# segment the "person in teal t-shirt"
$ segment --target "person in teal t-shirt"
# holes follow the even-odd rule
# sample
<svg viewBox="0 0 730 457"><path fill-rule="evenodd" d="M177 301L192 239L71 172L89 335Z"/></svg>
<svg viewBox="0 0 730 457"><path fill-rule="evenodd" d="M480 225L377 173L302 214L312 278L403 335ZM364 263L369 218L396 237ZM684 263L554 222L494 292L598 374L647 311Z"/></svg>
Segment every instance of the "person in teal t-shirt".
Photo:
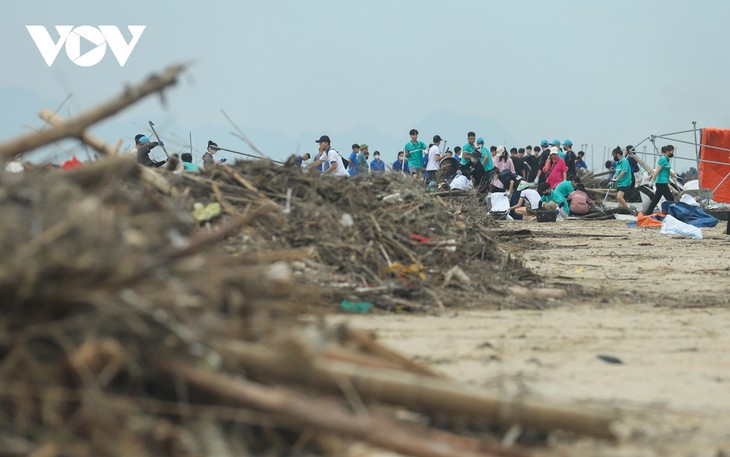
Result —
<svg viewBox="0 0 730 457"><path fill-rule="evenodd" d="M470 156L468 156L476 150L475 145L476 137L474 132L468 132L467 137L467 143L463 146L462 150L461 165L463 166L467 165L470 161Z"/></svg>
<svg viewBox="0 0 730 457"><path fill-rule="evenodd" d="M491 152L485 149L484 142L483 138L479 137L477 140L477 145L481 153L482 157L481 159L485 172L489 172L495 169L495 167L492 156Z"/></svg>
<svg viewBox="0 0 730 457"><path fill-rule="evenodd" d="M614 177L612 181L615 181L617 188L617 196L618 206L624 208L628 208L628 204L626 201L625 196L631 191L632 181L632 174L631 167L627 159L623 156L623 152L618 146L613 152L614 158L617 162Z"/></svg>
<svg viewBox="0 0 730 457"><path fill-rule="evenodd" d="M562 195L551 188L549 183L544 182L539 184L538 188L538 192L541 196L542 207L546 209L558 210L563 217L567 217L570 213L569 203L567 201Z"/></svg>
<svg viewBox="0 0 730 457"><path fill-rule="evenodd" d="M423 154L427 149L427 145L421 141L418 140L418 131L415 129L411 129L409 133L411 139L404 147L405 156L408 160L409 169L412 175L418 177L423 177Z"/></svg>
<svg viewBox="0 0 730 457"><path fill-rule="evenodd" d="M647 215L651 215L663 196L668 202L674 202L674 197L669 186L670 177L676 177L676 173L671 170L671 165L670 160L674 155L674 145L666 145L661 148L662 156L659 160L657 168L653 173L656 185L655 186L655 193L646 212Z"/></svg>
<svg viewBox="0 0 730 457"><path fill-rule="evenodd" d="M561 182L555 187L554 191L560 193L563 197L567 199L567 196L574 191L576 186L582 182L578 176L571 176L569 179Z"/></svg>

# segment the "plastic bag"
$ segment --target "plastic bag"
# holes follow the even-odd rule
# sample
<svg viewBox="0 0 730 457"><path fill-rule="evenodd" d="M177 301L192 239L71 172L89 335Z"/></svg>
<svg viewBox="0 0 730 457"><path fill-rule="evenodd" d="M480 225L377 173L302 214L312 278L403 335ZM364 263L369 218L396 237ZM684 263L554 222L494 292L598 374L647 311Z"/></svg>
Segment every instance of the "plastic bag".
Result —
<svg viewBox="0 0 730 457"><path fill-rule="evenodd" d="M664 219L662 223L661 233L675 237L682 238L703 239L701 229L685 223L668 214Z"/></svg>
<svg viewBox="0 0 730 457"><path fill-rule="evenodd" d="M509 198L506 193L500 192L492 193L490 197L491 203L490 212L505 212L509 211L510 205Z"/></svg>

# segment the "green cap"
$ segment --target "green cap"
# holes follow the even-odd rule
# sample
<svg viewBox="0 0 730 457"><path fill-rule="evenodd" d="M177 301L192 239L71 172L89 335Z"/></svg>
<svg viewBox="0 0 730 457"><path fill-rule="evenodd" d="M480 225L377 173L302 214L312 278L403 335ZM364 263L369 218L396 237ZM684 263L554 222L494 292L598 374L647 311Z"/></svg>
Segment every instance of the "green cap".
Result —
<svg viewBox="0 0 730 457"><path fill-rule="evenodd" d="M368 148L368 145L366 144L361 144L360 147L360 149L363 149Z"/></svg>

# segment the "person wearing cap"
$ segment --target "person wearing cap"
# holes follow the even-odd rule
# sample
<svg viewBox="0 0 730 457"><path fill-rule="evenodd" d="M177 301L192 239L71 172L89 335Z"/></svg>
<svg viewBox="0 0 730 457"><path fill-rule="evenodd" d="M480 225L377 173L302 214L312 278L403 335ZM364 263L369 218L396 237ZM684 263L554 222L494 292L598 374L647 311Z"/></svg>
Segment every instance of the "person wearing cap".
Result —
<svg viewBox="0 0 730 457"><path fill-rule="evenodd" d="M543 139L540 143L540 148L536 148L535 151L540 152L538 162L538 171L535 177L534 181L535 185L546 181L546 174L542 171L545 165L549 158L550 154L550 149L549 144L547 140Z"/></svg>
<svg viewBox="0 0 730 457"><path fill-rule="evenodd" d="M423 176L423 170L424 166L423 161L423 155L426 150L427 152L427 145L418 139L419 132L415 129L411 129L409 133L411 139L404 147L404 153L405 157L408 161L410 172L413 176L418 177Z"/></svg>
<svg viewBox="0 0 730 457"><path fill-rule="evenodd" d="M359 151L356 157L357 167L360 175L365 175L369 174L370 170L368 163L367 157L368 153L368 144L360 144L359 147Z"/></svg>
<svg viewBox="0 0 730 457"><path fill-rule="evenodd" d="M462 154L460 164L463 166L469 164L469 155L476 150L475 141L476 143L476 136L474 132L471 131L467 133L467 143L463 146L462 150Z"/></svg>
<svg viewBox="0 0 730 457"><path fill-rule="evenodd" d="M549 144L550 147L556 147L558 151L558 154L561 159L564 159L564 154L562 149L561 148L561 144L560 140L556 139L553 139Z"/></svg>
<svg viewBox="0 0 730 457"><path fill-rule="evenodd" d="M398 151L397 158L392 165L392 170L399 173L410 174L409 166L407 160L405 160L404 153L403 151Z"/></svg>
<svg viewBox="0 0 730 457"><path fill-rule="evenodd" d="M149 156L152 149L161 143L155 142L150 142L148 137L143 134L139 134L135 136L136 158L138 164L149 167L159 167L165 164L167 161L155 161Z"/></svg>
<svg viewBox="0 0 730 457"><path fill-rule="evenodd" d="M485 172L492 173L495 168L492 151L485 151L485 142L484 138L480 137L476 140L477 146L476 152L479 152L480 157L480 161L483 167Z"/></svg>
<svg viewBox="0 0 730 457"><path fill-rule="evenodd" d="M494 166L497 171L491 182L491 192L506 192L504 186L499 178L499 173L504 170L507 169L513 173L515 173L514 163L513 163L505 146L501 145L496 148L497 157L494 161Z"/></svg>
<svg viewBox="0 0 730 457"><path fill-rule="evenodd" d="M545 180L550 186L553 189L567 178L567 167L564 160L558 156L558 148L555 146L551 146L549 153L549 157L542 170L543 174L545 174Z"/></svg>
<svg viewBox="0 0 730 457"><path fill-rule="evenodd" d="M563 142L564 154L564 159L566 163L568 170L567 174L570 176L576 175L576 157L575 153L572 148L572 141L568 139Z"/></svg>
<svg viewBox="0 0 730 457"><path fill-rule="evenodd" d="M330 164L323 172L322 175L345 177L349 177L350 175L344 165L343 159L335 149L331 147L331 139L326 135L322 135L319 139L314 142L319 143L319 154L317 159L312 166L315 167L321 163Z"/></svg>
<svg viewBox="0 0 730 457"><path fill-rule="evenodd" d="M370 163L370 169L373 174L380 175L384 174L385 170L385 164L382 160L380 156L380 151L376 150L373 155L374 159Z"/></svg>
<svg viewBox="0 0 730 457"><path fill-rule="evenodd" d="M209 140L207 150L202 156L203 164L204 168L209 169L213 167L216 163L214 157L213 157L219 149L217 144L211 140Z"/></svg>
<svg viewBox="0 0 730 457"><path fill-rule="evenodd" d="M619 146L613 150L614 158L617 161L614 175L609 184L609 188L614 182L617 187L617 196L618 206L621 208L628 208L628 204L625 198L626 195L631 192L632 172L628 160L623 156L623 152Z"/></svg>
<svg viewBox="0 0 730 457"><path fill-rule="evenodd" d="M429 148L428 153L428 158L426 168L427 177L426 178L427 180L434 179L439 168L439 163L442 158L441 150L439 146L442 140L442 138L438 135L433 136L433 145Z"/></svg>

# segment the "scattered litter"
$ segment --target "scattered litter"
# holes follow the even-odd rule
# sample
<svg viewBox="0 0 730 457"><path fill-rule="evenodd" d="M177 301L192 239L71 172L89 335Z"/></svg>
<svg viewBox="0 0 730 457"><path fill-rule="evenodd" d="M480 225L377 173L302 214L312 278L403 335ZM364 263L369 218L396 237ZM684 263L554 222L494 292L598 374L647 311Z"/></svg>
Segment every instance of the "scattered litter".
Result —
<svg viewBox="0 0 730 457"><path fill-rule="evenodd" d="M661 233L672 237L679 238L701 239L703 238L701 229L680 221L671 215L667 215L662 224Z"/></svg>
<svg viewBox="0 0 730 457"><path fill-rule="evenodd" d="M191 213L194 219L199 222L206 222L210 221L214 219L222 213L222 208L220 204L216 202L205 205L201 204L203 203L196 202L194 205L194 209L192 213Z"/></svg>
<svg viewBox="0 0 730 457"><path fill-rule="evenodd" d="M610 364L623 364L622 360L616 357L610 355L598 354L596 357L600 360Z"/></svg>
<svg viewBox="0 0 730 457"><path fill-rule="evenodd" d="M364 314L369 312L373 306L373 304L369 302L365 301L356 302L352 302L348 300L343 300L341 303L341 309L347 312L360 314Z"/></svg>

